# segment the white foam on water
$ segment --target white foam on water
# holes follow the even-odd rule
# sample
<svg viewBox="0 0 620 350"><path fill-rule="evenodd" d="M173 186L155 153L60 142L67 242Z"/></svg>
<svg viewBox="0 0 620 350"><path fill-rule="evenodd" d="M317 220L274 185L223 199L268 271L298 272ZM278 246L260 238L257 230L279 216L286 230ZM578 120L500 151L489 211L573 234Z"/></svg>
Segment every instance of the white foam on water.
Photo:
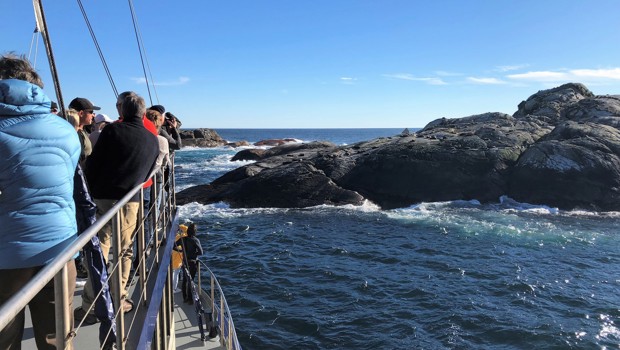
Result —
<svg viewBox="0 0 620 350"><path fill-rule="evenodd" d="M527 203L519 202L507 196L501 196L499 199L498 209L503 210L510 212L511 211L526 212L540 214L549 214L556 215L560 213L560 210L557 208L551 207L544 205L536 205Z"/></svg>
<svg viewBox="0 0 620 350"><path fill-rule="evenodd" d="M356 205L350 204L338 206L334 205L326 205L326 204L314 206L306 208L303 208L303 210L327 210L350 211L370 213L373 212L379 212L382 210L379 206L368 200L364 200L363 205Z"/></svg>
<svg viewBox="0 0 620 350"><path fill-rule="evenodd" d="M196 202L192 202L178 207L180 217L185 218L208 216L213 216L221 218L232 218L255 214L263 214L286 213L291 209L281 208L232 208L227 204L223 202L208 204L201 204Z"/></svg>
<svg viewBox="0 0 620 350"><path fill-rule="evenodd" d="M208 159L190 163L186 163L182 166L182 170L179 172L188 171L186 170L192 171L196 170L201 171L212 171L210 172L219 171L226 172L246 165L254 163L256 161L237 161L231 162L232 155L228 154L221 154L209 159Z"/></svg>

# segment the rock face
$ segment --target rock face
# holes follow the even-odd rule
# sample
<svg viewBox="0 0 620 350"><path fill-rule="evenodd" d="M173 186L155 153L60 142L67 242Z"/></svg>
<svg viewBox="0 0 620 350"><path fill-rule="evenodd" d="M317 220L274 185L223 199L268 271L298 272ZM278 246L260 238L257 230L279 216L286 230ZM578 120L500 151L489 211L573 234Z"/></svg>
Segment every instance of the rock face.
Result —
<svg viewBox="0 0 620 350"><path fill-rule="evenodd" d="M227 142L220 137L214 130L210 129L202 128L197 129L189 130L182 130L180 134L182 141L183 147L189 146L200 147L215 147L227 145Z"/></svg>
<svg viewBox="0 0 620 350"><path fill-rule="evenodd" d="M571 83L536 93L520 104L513 116L501 113L488 113L456 119L443 118L433 121L416 133L402 133L393 137L381 138L341 147L329 143L287 144L266 150L245 150L236 155L241 159L250 159L258 161L232 171L209 184L186 189L176 195L179 205L193 201L205 203L224 201L235 207L303 207L321 204L362 204L365 198L384 208L405 207L419 202L478 199L482 202L497 202L500 196L507 195L521 202L551 205L563 209L620 210L620 96L594 96L584 85Z"/></svg>

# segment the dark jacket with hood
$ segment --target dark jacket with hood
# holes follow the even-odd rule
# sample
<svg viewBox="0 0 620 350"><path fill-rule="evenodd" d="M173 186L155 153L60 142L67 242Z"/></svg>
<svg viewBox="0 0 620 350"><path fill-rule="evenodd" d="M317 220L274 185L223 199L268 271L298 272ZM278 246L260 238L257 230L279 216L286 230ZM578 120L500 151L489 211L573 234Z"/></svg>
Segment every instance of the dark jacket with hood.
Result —
<svg viewBox="0 0 620 350"><path fill-rule="evenodd" d="M159 145L156 136L145 128L141 117L125 117L122 122L116 122L105 127L102 131L91 155L87 158L85 171L87 179L93 198L118 200L125 196L132 188L145 181L153 168L159 152ZM139 193L131 200L138 201Z"/></svg>

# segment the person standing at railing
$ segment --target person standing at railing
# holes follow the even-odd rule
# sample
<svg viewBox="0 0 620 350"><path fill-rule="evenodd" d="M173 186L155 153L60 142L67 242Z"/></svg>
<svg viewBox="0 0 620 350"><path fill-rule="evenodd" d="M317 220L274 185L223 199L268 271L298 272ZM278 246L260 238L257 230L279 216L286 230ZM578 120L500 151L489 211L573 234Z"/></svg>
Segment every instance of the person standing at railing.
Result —
<svg viewBox="0 0 620 350"><path fill-rule="evenodd" d="M188 236L181 239L185 266L183 275L182 292L183 298L185 303L192 304L194 301L192 293L191 284L193 281L197 272L197 257L203 254L203 250L200 242L196 236L197 227L195 223L188 224L187 235Z"/></svg>
<svg viewBox="0 0 620 350"><path fill-rule="evenodd" d="M162 194L163 186L163 175L161 171L155 174L157 186L157 192L159 195L159 202L152 205L155 211L148 211L145 201L145 212L149 213L150 217L148 221L159 219L164 197ZM157 133L157 137L159 145L159 154L155 164L156 168L162 170L162 168L167 166L170 162L168 141ZM146 118L153 123L153 124L158 132L163 124L163 115L157 111L150 109L146 111ZM150 241L153 233L149 226L145 236L146 244ZM155 227L156 222L152 225Z"/></svg>
<svg viewBox="0 0 620 350"><path fill-rule="evenodd" d="M173 273L172 288L174 293L182 291L178 287L178 283L180 275L181 270L183 265L183 252L181 239L184 237L187 237L187 231L188 227L185 225L179 225L179 228L176 234L175 238L175 242L171 258Z"/></svg>
<svg viewBox="0 0 620 350"><path fill-rule="evenodd" d="M85 161L92 152L92 144L90 140L88 131L86 130L92 123L96 110L100 110L100 107L96 106L89 100L85 98L77 97L69 103L69 108L77 112L77 129L76 131L80 140L81 146L81 152L79 164L83 169L84 167ZM87 278L87 272L83 262L83 252L81 251L79 256L76 260L77 277L83 279Z"/></svg>
<svg viewBox="0 0 620 350"><path fill-rule="evenodd" d="M87 160L85 171L92 195L98 208L98 217L104 214L110 209L132 189L145 181L154 167L159 151L158 141L154 134L145 128L143 121L146 110L144 99L134 92L123 92L118 96L117 105L123 121L111 124L104 128L91 155ZM133 311L133 302L127 298L127 292L126 288L129 278L133 254L133 235L136 230L140 203L140 196L139 191L120 211L121 256L114 260L119 261L122 269L120 290L122 295L112 295L119 300L123 312ZM107 259L112 241L112 221L109 221L98 234L103 254ZM90 305L83 297L82 309L87 311Z"/></svg>
<svg viewBox="0 0 620 350"><path fill-rule="evenodd" d="M95 145L101 132L105 126L110 124L113 123L113 120L105 114L97 114L94 119L94 123L93 132L90 133L89 138L90 141L93 146Z"/></svg>
<svg viewBox="0 0 620 350"><path fill-rule="evenodd" d="M106 262L102 254L99 240L96 234L82 249L84 257L81 263L88 268L88 272L93 278L89 279L90 284L84 284L83 296L91 296L101 294L95 304L95 310L96 317L90 314L82 313L74 316L74 322L78 324L85 318L84 325L95 324L99 319L101 323L99 330L99 340L103 350L113 349L116 341L116 330L113 305L108 284L108 276ZM87 229L96 222L96 216L97 208L90 194L82 168L79 163L74 174L74 186L73 197L75 202L78 233L79 236ZM77 129L79 125L79 115L77 111L71 108L66 111L66 119Z"/></svg>
<svg viewBox="0 0 620 350"><path fill-rule="evenodd" d="M39 271L75 241L77 229L73 196L73 176L80 157L80 142L74 128L65 120L50 112L51 101L42 90L43 84L39 76L26 59L9 54L0 57L0 228L0 304L4 303L15 294ZM31 315L37 349L55 349L55 332L54 281L52 280L28 303ZM16 316L0 333L0 349L20 349L24 328L24 310L21 310ZM72 258L66 265L69 282L69 297L66 301L71 308L75 287L76 269Z"/></svg>

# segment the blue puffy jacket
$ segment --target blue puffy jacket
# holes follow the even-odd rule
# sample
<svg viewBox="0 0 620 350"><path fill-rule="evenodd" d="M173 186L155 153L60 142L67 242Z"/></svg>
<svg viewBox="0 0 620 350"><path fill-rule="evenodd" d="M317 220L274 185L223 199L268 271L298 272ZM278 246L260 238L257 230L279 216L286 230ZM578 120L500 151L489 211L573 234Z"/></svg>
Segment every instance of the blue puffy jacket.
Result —
<svg viewBox="0 0 620 350"><path fill-rule="evenodd" d="M50 113L51 101L38 86L21 80L8 79L0 81L0 269L14 269L45 265L64 249L75 241L77 233L75 207L73 196L73 177L80 154L80 143L75 129L65 120Z"/></svg>

